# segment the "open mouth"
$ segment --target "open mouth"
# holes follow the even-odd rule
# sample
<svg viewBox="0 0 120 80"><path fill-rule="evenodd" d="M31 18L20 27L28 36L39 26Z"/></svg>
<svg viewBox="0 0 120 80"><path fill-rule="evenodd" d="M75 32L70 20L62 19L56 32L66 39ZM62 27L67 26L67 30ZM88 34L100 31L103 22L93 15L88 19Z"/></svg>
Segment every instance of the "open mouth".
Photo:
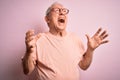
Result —
<svg viewBox="0 0 120 80"><path fill-rule="evenodd" d="M63 19L58 19L58 22L63 23L65 23L65 20Z"/></svg>

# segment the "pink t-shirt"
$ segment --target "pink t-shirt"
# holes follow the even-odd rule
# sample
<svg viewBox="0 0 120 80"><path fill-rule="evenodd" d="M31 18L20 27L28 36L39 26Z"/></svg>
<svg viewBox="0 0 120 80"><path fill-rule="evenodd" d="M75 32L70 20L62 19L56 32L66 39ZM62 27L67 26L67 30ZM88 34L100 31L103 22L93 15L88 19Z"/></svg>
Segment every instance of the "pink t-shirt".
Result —
<svg viewBox="0 0 120 80"><path fill-rule="evenodd" d="M64 37L61 37L55 36L48 32L49 33L42 33L41 36L36 43L37 49L37 56L34 55L34 58L35 56L37 61L36 68L37 71L36 78L37 79L33 78L36 80L79 80L79 76L80 76L79 72L79 68L78 64L81 59L82 59L82 55L84 54L84 47L81 41L77 36L72 33L66 33L68 34Z"/></svg>

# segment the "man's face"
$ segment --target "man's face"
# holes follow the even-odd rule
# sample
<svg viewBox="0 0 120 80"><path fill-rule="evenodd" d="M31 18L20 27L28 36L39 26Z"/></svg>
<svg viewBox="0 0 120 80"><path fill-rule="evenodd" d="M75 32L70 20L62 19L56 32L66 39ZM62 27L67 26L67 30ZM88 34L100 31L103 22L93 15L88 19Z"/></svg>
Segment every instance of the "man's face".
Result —
<svg viewBox="0 0 120 80"><path fill-rule="evenodd" d="M62 31L66 29L67 19L67 14L69 11L61 5L60 4L56 4L52 6L51 9L51 10L48 16L49 22L48 22L50 29L53 29L58 31Z"/></svg>

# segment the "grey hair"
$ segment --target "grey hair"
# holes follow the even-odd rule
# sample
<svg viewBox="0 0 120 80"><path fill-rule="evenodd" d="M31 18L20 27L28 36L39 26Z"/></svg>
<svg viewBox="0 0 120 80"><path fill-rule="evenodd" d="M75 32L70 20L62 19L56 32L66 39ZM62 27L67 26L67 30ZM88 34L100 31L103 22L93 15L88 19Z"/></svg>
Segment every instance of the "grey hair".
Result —
<svg viewBox="0 0 120 80"><path fill-rule="evenodd" d="M55 2L49 7L48 8L46 11L46 17L50 12L51 10L54 5L58 4L63 5L58 2Z"/></svg>

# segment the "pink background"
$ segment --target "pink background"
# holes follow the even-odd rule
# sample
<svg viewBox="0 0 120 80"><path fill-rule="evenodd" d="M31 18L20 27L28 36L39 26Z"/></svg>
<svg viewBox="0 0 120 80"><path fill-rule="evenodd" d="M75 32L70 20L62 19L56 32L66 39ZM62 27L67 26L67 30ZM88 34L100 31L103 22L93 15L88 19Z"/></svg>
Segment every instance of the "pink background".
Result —
<svg viewBox="0 0 120 80"><path fill-rule="evenodd" d="M120 35L120 0L60 0L58 1L65 5L68 9L70 9L68 25L67 30L70 31L74 32L80 36L86 46L86 39L85 35L86 33L92 36L100 26L102 28L107 30L109 34L109 36L107 39L111 40L110 41L109 43L101 46L96 50L94 56L93 61L91 65L87 71L82 71L81 69L81 80L120 80L120 41L119 43ZM35 29L36 33L41 32L47 31L48 29L46 24L44 20L45 12L48 7L49 6L54 2L57 0L0 0L0 80L27 80L28 77L24 76L22 71L21 62L21 56L24 55L25 49L25 45L24 40L26 31L30 29Z"/></svg>

